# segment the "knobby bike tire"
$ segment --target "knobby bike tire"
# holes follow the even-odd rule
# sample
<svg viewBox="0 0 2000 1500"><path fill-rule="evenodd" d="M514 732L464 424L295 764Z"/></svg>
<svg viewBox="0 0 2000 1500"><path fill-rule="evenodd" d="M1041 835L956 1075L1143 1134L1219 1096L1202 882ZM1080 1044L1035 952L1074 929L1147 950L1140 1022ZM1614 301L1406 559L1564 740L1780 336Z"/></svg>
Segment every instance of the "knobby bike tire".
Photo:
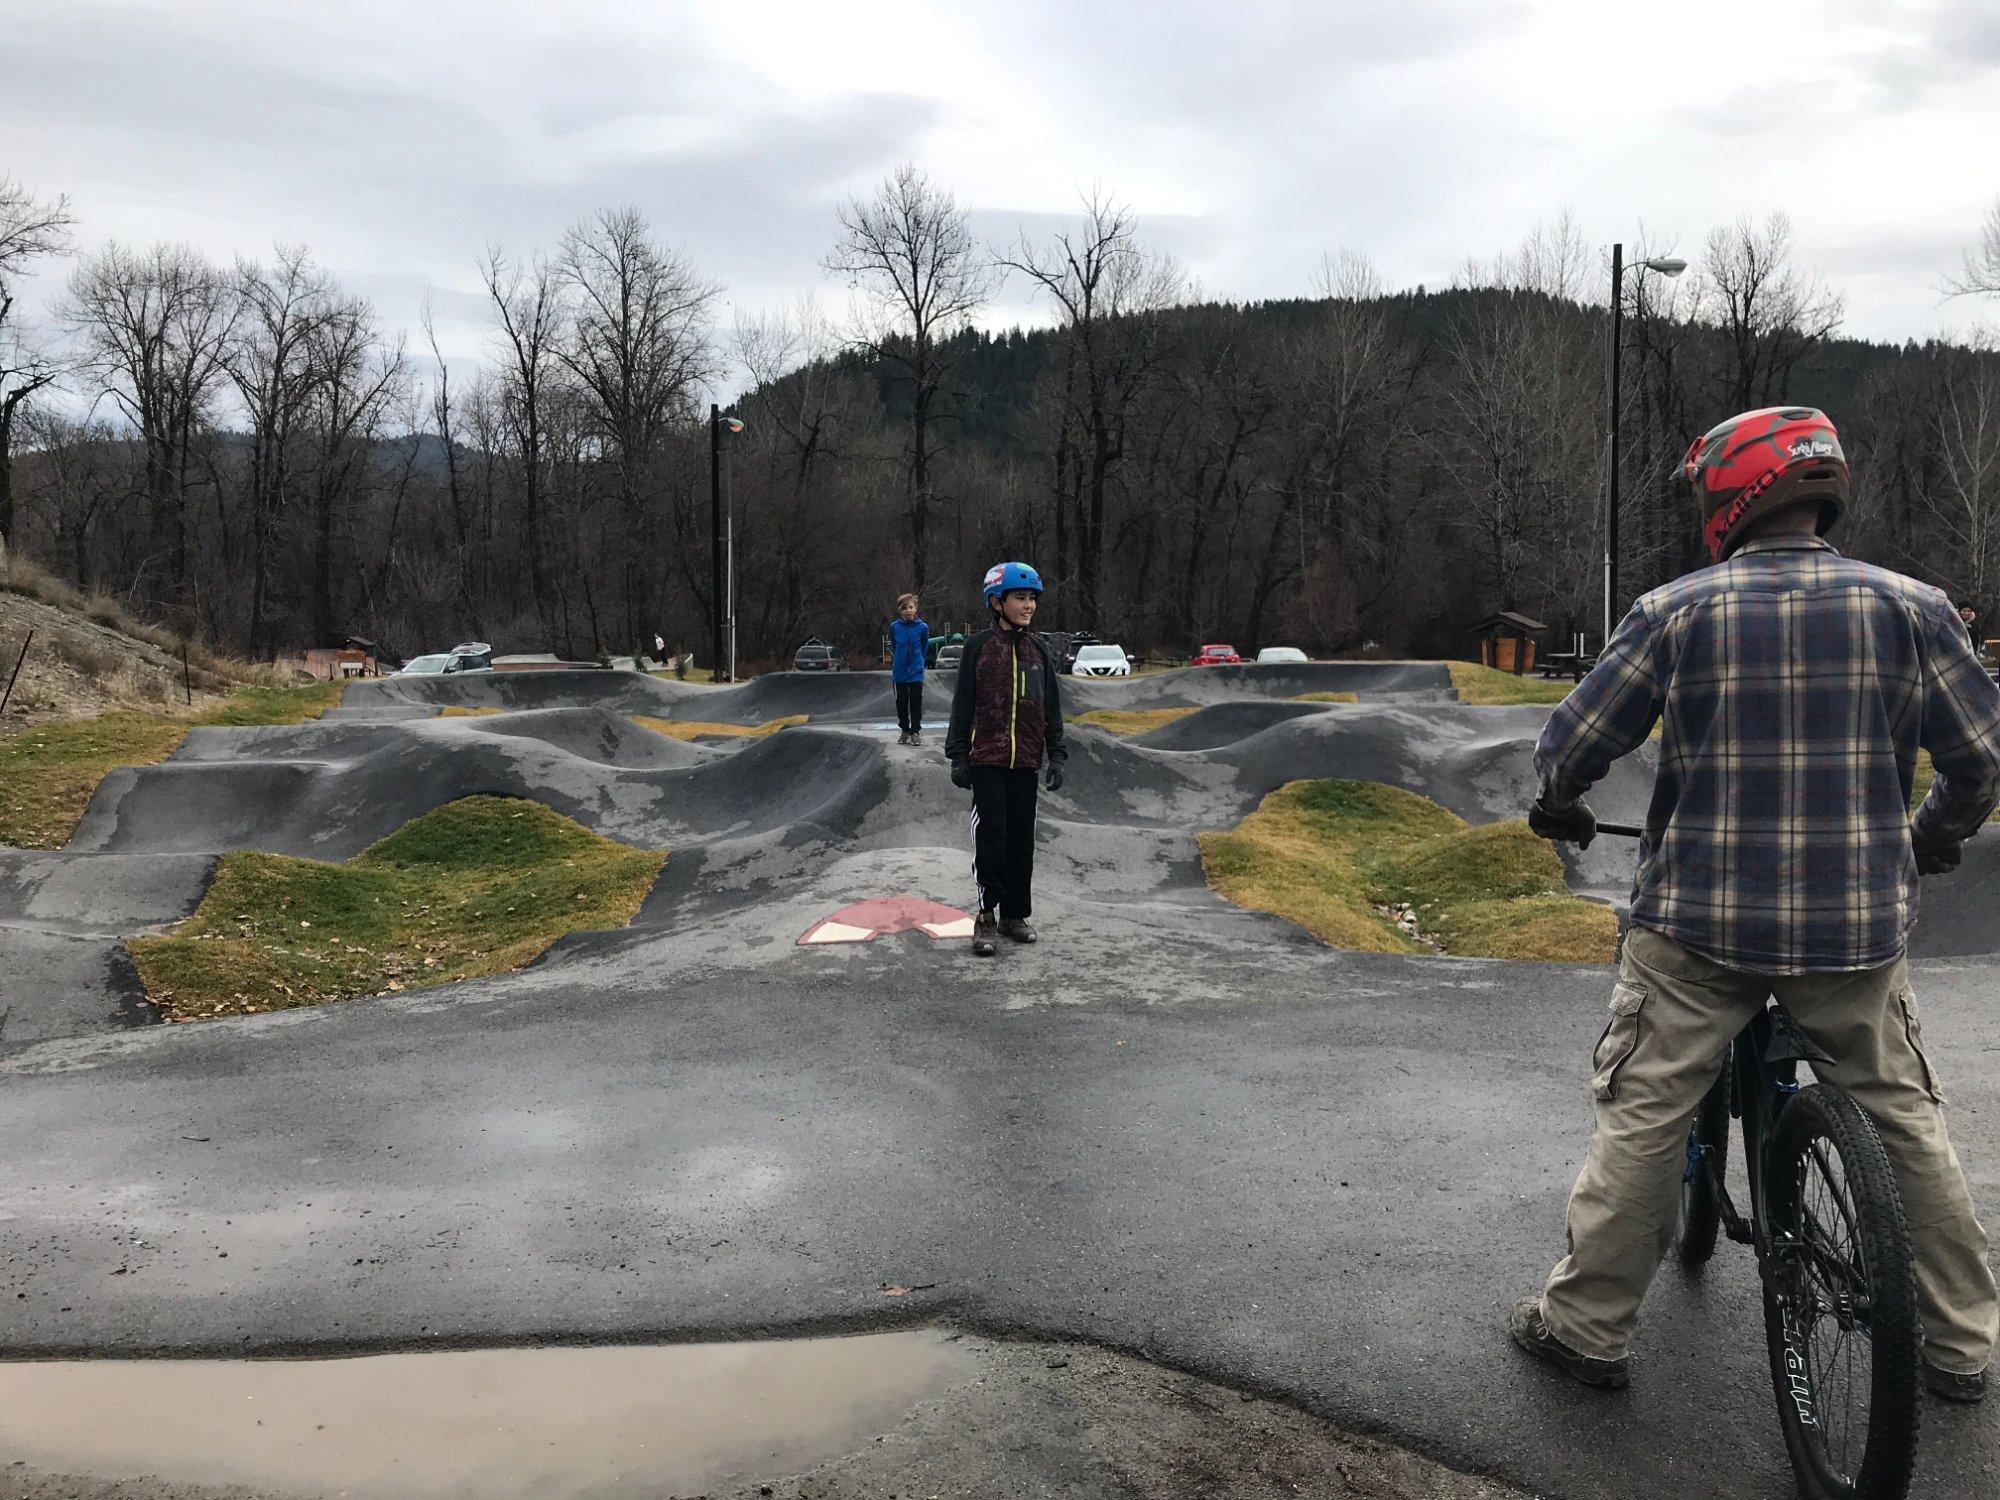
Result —
<svg viewBox="0 0 2000 1500"><path fill-rule="evenodd" d="M1715 1184L1724 1179L1728 1160L1730 1113L1730 1067L1728 1061L1699 1104L1690 1136L1690 1145L1705 1147L1714 1175L1704 1168L1683 1179L1678 1254L1683 1266L1698 1270L1713 1256L1722 1224L1720 1201Z"/></svg>
<svg viewBox="0 0 2000 1500"><path fill-rule="evenodd" d="M1780 1422L1801 1495L1808 1500L1901 1500L1908 1492L1917 1441L1920 1333L1905 1216L1890 1163L1872 1122L1846 1092L1822 1083L1803 1089L1785 1106L1772 1130L1764 1182L1767 1225L1774 1248L1763 1269L1767 1342ZM1845 1297L1858 1311L1845 1329L1832 1307ZM1781 1247L1802 1241L1819 1246L1824 1254L1789 1254ZM1865 1416L1855 1414L1855 1390L1866 1399Z"/></svg>

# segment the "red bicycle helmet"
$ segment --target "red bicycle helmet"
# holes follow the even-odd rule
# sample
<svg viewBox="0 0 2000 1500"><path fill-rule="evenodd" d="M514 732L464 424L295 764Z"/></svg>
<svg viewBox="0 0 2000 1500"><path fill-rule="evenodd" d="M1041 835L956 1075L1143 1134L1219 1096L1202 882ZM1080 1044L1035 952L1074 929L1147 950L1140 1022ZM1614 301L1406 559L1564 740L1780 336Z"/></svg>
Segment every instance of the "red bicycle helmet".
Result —
<svg viewBox="0 0 2000 1500"><path fill-rule="evenodd" d="M1830 532L1844 509L1850 490L1849 470L1835 428L1823 412L1809 407L1773 407L1743 413L1717 426L1690 445L1683 471L1704 514L1703 536L1712 560L1719 563L1733 551L1751 525L1776 511L1792 505L1817 503L1820 508L1818 534Z"/></svg>

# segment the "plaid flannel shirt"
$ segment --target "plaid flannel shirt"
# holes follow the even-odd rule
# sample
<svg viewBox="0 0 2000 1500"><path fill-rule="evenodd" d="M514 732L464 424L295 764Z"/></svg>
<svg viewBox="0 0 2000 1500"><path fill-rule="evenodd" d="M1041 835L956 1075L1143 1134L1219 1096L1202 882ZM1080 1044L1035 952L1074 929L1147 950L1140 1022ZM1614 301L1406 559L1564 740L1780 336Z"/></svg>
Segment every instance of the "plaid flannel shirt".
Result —
<svg viewBox="0 0 2000 1500"><path fill-rule="evenodd" d="M1665 720L1633 900L1632 921L1734 969L1781 974L1878 968L1901 955L1919 905L1912 839L1936 845L1970 837L2000 801L2000 690L1973 656L1963 627L1941 590L1843 556L1821 539L1800 535L1753 539L1726 561L1654 590L1639 601L1617 629L1597 666L1553 713L1537 744L1535 763L1550 804L1571 802ZM1907 812L1919 745L1932 755L1936 781L1913 819Z"/></svg>

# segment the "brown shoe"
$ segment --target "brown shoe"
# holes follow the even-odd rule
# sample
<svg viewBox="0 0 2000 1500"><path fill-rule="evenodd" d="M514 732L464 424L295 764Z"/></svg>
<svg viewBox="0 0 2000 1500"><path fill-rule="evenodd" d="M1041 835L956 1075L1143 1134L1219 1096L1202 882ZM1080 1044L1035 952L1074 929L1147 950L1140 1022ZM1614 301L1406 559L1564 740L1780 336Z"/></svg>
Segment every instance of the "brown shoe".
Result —
<svg viewBox="0 0 2000 1500"><path fill-rule="evenodd" d="M1541 1301L1539 1297L1520 1301L1513 1306L1509 1321L1510 1333L1514 1341L1527 1352L1554 1365L1586 1386L1605 1391L1624 1389L1629 1382L1629 1357L1607 1360L1584 1355L1570 1348L1549 1331L1542 1317Z"/></svg>
<svg viewBox="0 0 2000 1500"><path fill-rule="evenodd" d="M975 917L971 944L973 955L981 957L991 957L996 955L998 926L994 912L982 911Z"/></svg>
<svg viewBox="0 0 2000 1500"><path fill-rule="evenodd" d="M1017 943L1031 944L1039 940L1036 932L1025 919L1002 919L999 924L999 933Z"/></svg>
<svg viewBox="0 0 2000 1500"><path fill-rule="evenodd" d="M1922 1377L1924 1385L1934 1395L1945 1400L1963 1404L1978 1404L1984 1400L1988 1380L1984 1371L1971 1374L1959 1374L1943 1370L1926 1359L1922 1361Z"/></svg>

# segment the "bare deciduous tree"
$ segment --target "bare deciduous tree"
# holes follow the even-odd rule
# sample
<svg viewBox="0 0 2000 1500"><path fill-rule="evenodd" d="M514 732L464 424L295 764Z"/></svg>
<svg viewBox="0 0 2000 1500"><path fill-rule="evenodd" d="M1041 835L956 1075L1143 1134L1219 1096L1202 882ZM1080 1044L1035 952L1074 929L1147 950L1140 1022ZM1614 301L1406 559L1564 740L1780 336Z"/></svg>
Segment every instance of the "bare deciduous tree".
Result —
<svg viewBox="0 0 2000 1500"><path fill-rule="evenodd" d="M1826 288L1820 276L1791 266L1792 228L1787 215L1774 211L1760 226L1748 219L1710 232L1701 261L1707 289L1705 315L1725 333L1730 358L1719 374L1718 406L1734 412L1782 401L1803 356L1838 328L1844 314L1843 298Z"/></svg>
<svg viewBox="0 0 2000 1500"><path fill-rule="evenodd" d="M138 253L112 243L81 265L71 279L64 312L83 342L86 367L137 431L142 447L155 557L164 558L169 582L167 594L181 625L195 618L188 546L188 501L195 480L194 442L226 377L225 364L237 302L228 280L200 254L187 246L159 245Z"/></svg>
<svg viewBox="0 0 2000 1500"><path fill-rule="evenodd" d="M1085 196L1083 224L1036 246L1023 238L1014 252L995 261L1026 276L1058 311L1056 335L1063 375L1053 458L1058 567L1066 575L1071 540L1075 545L1076 616L1086 628L1097 630L1101 622L1103 553L1110 482L1114 467L1125 457L1128 432L1140 402L1164 368L1168 352L1161 315L1184 298L1186 278L1172 259L1139 246L1129 210L1101 191Z"/></svg>
<svg viewBox="0 0 2000 1500"><path fill-rule="evenodd" d="M619 640L628 647L649 638L657 617L655 574L637 541L650 530L659 477L651 471L672 425L693 416L697 391L713 374L714 359L707 318L720 287L700 275L686 257L653 241L647 220L636 208L603 210L564 234L558 266L573 296L572 319L557 354L586 394L595 429L616 474L626 544L619 548L624 578Z"/></svg>
<svg viewBox="0 0 2000 1500"><path fill-rule="evenodd" d="M850 343L859 352L892 372L909 397L909 439L904 456L905 492L914 581L923 588L930 565L930 528L935 500L933 468L940 445L935 425L953 363L949 342L988 300L996 280L994 270L972 237L967 214L950 191L932 183L920 169L908 164L898 168L868 200L853 196L838 212L842 235L824 265L862 295Z"/></svg>
<svg viewBox="0 0 2000 1500"><path fill-rule="evenodd" d="M1945 289L1949 295L1977 295L2000 296L2000 199L1996 199L1982 224L1980 244L1977 250L1968 250L1964 253L1960 272L1946 280Z"/></svg>
<svg viewBox="0 0 2000 1500"><path fill-rule="evenodd" d="M73 219L66 196L39 200L20 182L0 175L0 574L4 574L7 546L14 533L13 443L17 419L30 398L59 378L64 365L54 354L31 341L21 326L16 306L16 279L33 260L70 253Z"/></svg>

